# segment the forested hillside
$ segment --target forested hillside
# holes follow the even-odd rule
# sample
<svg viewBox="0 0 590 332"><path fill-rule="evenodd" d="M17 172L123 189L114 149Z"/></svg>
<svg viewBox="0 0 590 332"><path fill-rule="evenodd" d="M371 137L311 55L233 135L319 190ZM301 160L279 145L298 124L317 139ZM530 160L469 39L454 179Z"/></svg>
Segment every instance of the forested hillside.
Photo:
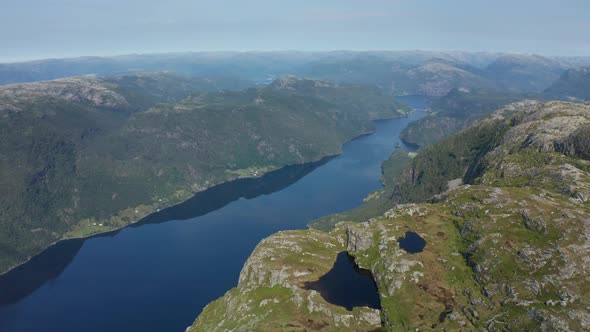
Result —
<svg viewBox="0 0 590 332"><path fill-rule="evenodd" d="M333 84L287 76L279 78L270 86L239 91L219 90L220 82L184 78L163 74L141 74L120 77L104 78L84 77L26 84L8 85L0 88L0 271L4 271L60 239L92 235L128 225L157 210L186 200L194 193L228 180L259 175L286 165L314 161L339 152L343 143L372 129L371 119L402 116L404 107L373 88Z"/></svg>

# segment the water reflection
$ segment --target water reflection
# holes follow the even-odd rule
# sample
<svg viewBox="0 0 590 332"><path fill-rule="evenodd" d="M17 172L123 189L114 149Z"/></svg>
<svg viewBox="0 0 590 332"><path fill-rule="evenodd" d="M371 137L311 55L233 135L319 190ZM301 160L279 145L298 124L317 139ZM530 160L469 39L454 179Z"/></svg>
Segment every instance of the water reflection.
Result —
<svg viewBox="0 0 590 332"><path fill-rule="evenodd" d="M358 307L365 306L376 309L381 308L378 290L371 274L368 270L359 269L354 260L347 252L340 252L331 270L315 282L306 282L305 289L318 291L327 302L344 307L350 311L354 307Z"/></svg>
<svg viewBox="0 0 590 332"><path fill-rule="evenodd" d="M294 183L318 167L329 161L332 157L328 157L319 161L305 164L287 166L275 171L267 173L259 178L250 178L240 179L218 185L202 192L197 193L190 199L180 204L160 211L148 216L132 226L135 227L150 223L159 223L171 220L183 220L190 219L204 215L212 211L219 209L232 202L240 198L250 199L263 195L267 195L285 188Z"/></svg>
<svg viewBox="0 0 590 332"><path fill-rule="evenodd" d="M426 242L421 236L414 232L409 231L405 233L404 237L400 237L398 240L400 248L411 254L422 252L426 244Z"/></svg>
<svg viewBox="0 0 590 332"><path fill-rule="evenodd" d="M136 227L146 224L157 223L173 220L185 220L197 217L219 209L236 200L243 198L249 199L268 194L278 191L294 183L334 157L328 157L319 161L300 165L291 165L266 174L258 178L250 178L240 179L222 184L196 194L190 199L180 204L150 215L131 226ZM28 262L5 274L0 277L0 306L15 303L32 293L46 282L59 276L77 254L84 243L84 239L73 239L59 242L33 258ZM99 234L93 237L115 236L120 231L114 231L109 233Z"/></svg>
<svg viewBox="0 0 590 332"><path fill-rule="evenodd" d="M27 296L46 282L59 276L61 273L74 258L82 246L84 240L71 240L61 242L49 248L39 255L35 256L28 262L1 276L0 277L0 306L15 303Z"/></svg>

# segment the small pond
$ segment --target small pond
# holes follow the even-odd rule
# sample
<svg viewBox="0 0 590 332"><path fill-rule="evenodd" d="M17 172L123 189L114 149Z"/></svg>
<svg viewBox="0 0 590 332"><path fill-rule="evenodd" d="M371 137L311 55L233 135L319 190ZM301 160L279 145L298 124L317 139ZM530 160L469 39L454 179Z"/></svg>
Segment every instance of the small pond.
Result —
<svg viewBox="0 0 590 332"><path fill-rule="evenodd" d="M427 242L415 232L409 231L405 233L404 237L400 237L398 240L400 248L411 254L419 253L422 252Z"/></svg>
<svg viewBox="0 0 590 332"><path fill-rule="evenodd" d="M327 302L344 307L350 311L354 307L366 306L375 309L381 308L378 290L370 272L363 269L359 269L354 260L347 252L340 252L332 269L317 281L313 282L306 282L305 289L318 291Z"/></svg>

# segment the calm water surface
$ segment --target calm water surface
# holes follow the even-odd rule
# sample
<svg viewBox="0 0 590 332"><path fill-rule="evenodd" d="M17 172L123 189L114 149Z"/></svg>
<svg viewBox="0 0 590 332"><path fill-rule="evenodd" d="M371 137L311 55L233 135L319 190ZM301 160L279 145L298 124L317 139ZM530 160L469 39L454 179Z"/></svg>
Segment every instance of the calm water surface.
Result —
<svg viewBox="0 0 590 332"><path fill-rule="evenodd" d="M408 231L404 236L398 239L399 247L407 252L411 254L419 253L423 251L423 250L426 245L426 241L419 235L417 233Z"/></svg>
<svg viewBox="0 0 590 332"><path fill-rule="evenodd" d="M375 122L376 132L347 143L341 156L313 164L288 167L258 179L242 180L220 186L199 194L188 202L147 218L139 224L108 235L63 242L51 248L19 268L0 278L0 331L76 331L182 331L193 322L204 306L236 285L241 268L255 246L261 239L280 230L305 228L307 223L315 218L357 207L367 194L380 188L381 164L394 149L394 144L400 143L399 134L408 123L425 115L422 111L407 118ZM414 108L424 108L425 98L409 97L404 100Z"/></svg>
<svg viewBox="0 0 590 332"><path fill-rule="evenodd" d="M356 307L365 306L376 309L381 309L380 300L378 289L371 274L368 270L359 269L354 260L346 251L339 253L335 262L331 270L314 282L308 282L304 285L306 289L318 291L327 302L344 307L349 311Z"/></svg>

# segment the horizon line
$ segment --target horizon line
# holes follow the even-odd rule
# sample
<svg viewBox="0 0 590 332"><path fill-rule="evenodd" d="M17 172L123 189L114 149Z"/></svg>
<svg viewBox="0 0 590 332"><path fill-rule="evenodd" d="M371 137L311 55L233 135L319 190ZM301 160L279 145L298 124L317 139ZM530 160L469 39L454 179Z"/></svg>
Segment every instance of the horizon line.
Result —
<svg viewBox="0 0 590 332"><path fill-rule="evenodd" d="M398 52L453 53L468 53L472 54L483 53L502 55L521 55L540 56L550 58L555 58L566 57L571 58L582 57L590 57L590 55L549 54L530 52L508 51L472 50L454 49L450 50L432 49L343 49L319 50L308 49L310 50L287 49L250 49L246 50L232 49L212 49L210 50L159 51L135 52L127 52L97 55L75 55L51 56L35 58L12 58L0 59L0 64L4 65L34 62L39 62L55 60L69 60L93 58L100 58L104 59L111 58L116 58L132 56L155 56L193 54L220 54L224 53L229 54L266 53L333 53L344 52L355 53L388 52L393 53Z"/></svg>

